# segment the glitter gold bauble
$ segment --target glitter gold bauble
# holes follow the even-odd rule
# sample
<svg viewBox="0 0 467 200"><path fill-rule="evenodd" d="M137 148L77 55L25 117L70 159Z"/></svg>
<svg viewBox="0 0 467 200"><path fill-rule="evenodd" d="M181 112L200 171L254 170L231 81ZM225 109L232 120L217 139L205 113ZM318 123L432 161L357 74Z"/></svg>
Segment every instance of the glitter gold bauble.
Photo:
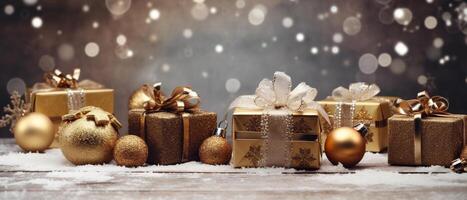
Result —
<svg viewBox="0 0 467 200"><path fill-rule="evenodd" d="M144 140L137 136L133 135L127 135L120 138L116 143L114 150L114 158L117 164L123 166L130 167L134 167L141 166L145 164L148 156L148 148Z"/></svg>
<svg viewBox="0 0 467 200"><path fill-rule="evenodd" d="M366 142L365 138L356 130L352 128L346 127L342 127L333 130L327 137L325 143L325 153L329 161L334 165L341 163L344 167L349 168L353 167L359 163L365 154Z"/></svg>
<svg viewBox="0 0 467 200"><path fill-rule="evenodd" d="M16 142L23 150L28 151L43 151L47 149L53 141L55 136L53 128L53 124L49 118L43 114L39 113L30 113L25 116L20 118L16 123L13 130L14 135Z"/></svg>
<svg viewBox="0 0 467 200"><path fill-rule="evenodd" d="M200 161L206 164L217 165L227 164L230 160L231 159L232 149L230 145L226 139L224 137L215 135L204 140L200 147L199 152Z"/></svg>
<svg viewBox="0 0 467 200"><path fill-rule="evenodd" d="M60 148L64 156L71 162L76 165L93 164L101 164L110 162L113 157L113 149L118 138L118 133L117 129L122 125L113 117L113 115L99 108L93 107L86 107L74 113L62 117L64 121L59 131L59 138Z"/></svg>

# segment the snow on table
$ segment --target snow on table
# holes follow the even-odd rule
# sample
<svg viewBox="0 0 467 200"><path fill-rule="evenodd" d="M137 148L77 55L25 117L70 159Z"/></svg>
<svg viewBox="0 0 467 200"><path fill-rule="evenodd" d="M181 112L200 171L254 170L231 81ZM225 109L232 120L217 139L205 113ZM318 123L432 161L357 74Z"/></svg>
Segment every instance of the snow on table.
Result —
<svg viewBox="0 0 467 200"><path fill-rule="evenodd" d="M289 199L317 197L322 198L369 198L376 199L399 198L420 198L433 199L446 198L467 199L467 174L454 174L448 169L440 166L422 167L411 167L391 166L387 165L387 154L366 153L364 158L357 168L349 170L339 166L333 166L323 157L321 169L314 171L300 171L292 169L276 168L249 168L235 169L228 165L216 166L207 165L197 162L190 162L178 165L162 166L153 165L135 168L120 167L114 164L75 166L66 160L58 149L48 150L44 153L22 153L15 145L0 144L0 199L11 198L15 199L39 197L44 198L78 198L107 199L111 197L115 199L137 198L204 199L223 199L227 197L235 199L267 199L272 198Z"/></svg>

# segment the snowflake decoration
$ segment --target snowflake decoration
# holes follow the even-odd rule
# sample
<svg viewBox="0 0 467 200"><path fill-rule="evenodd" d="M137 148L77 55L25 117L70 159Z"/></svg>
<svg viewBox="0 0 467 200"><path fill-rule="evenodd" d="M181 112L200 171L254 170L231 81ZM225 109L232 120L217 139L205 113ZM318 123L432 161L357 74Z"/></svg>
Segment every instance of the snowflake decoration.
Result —
<svg viewBox="0 0 467 200"><path fill-rule="evenodd" d="M0 120L0 127L5 127L9 125L10 125L10 132L13 129L17 121L26 114L30 111L30 104L25 102L22 98L22 94L21 96L17 91L14 91L10 97L10 104L4 107L4 110L5 114Z"/></svg>
<svg viewBox="0 0 467 200"><path fill-rule="evenodd" d="M294 133L308 133L312 132L312 128L305 122L304 118L295 119L297 118L295 118L293 127Z"/></svg>
<svg viewBox="0 0 467 200"><path fill-rule="evenodd" d="M357 123L362 123L368 126L372 123L373 118L372 117L365 108L366 107L362 107L362 108L358 110L355 114L354 119Z"/></svg>
<svg viewBox="0 0 467 200"><path fill-rule="evenodd" d="M243 124L247 130L248 131L260 131L261 120L260 117L256 116L252 116L254 117L251 117Z"/></svg>
<svg viewBox="0 0 467 200"><path fill-rule="evenodd" d="M255 167L258 167L260 162L263 158L262 149L260 145L253 145L249 147L249 151L247 153L244 157L248 159Z"/></svg>
<svg viewBox="0 0 467 200"><path fill-rule="evenodd" d="M302 168L310 168L311 166L311 162L315 161L317 159L315 158L314 158L312 153L310 149L299 148L299 152L292 157L292 159L296 162L298 162L299 167Z"/></svg>

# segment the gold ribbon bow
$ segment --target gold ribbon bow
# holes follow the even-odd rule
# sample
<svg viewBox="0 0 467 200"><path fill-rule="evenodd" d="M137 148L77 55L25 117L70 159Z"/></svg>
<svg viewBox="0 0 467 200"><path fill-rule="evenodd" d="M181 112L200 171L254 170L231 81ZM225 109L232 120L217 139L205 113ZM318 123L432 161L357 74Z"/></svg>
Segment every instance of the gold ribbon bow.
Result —
<svg viewBox="0 0 467 200"><path fill-rule="evenodd" d="M55 88L67 88L76 89L78 86L78 81L80 76L80 72L81 72L79 68L75 68L73 72L73 75L67 74L62 73L60 70L56 69L52 72L44 74L44 78L49 85Z"/></svg>
<svg viewBox="0 0 467 200"><path fill-rule="evenodd" d="M435 116L446 115L450 114L447 112L449 105L449 103L447 99L441 96L436 96L430 97L426 90L418 93L416 99L406 100L397 100L395 105L396 109L396 113L404 115L413 116L416 118L422 118L428 116Z"/></svg>
<svg viewBox="0 0 467 200"><path fill-rule="evenodd" d="M182 117L183 131L183 137L182 162L188 161L189 155L190 134L189 133L190 127L188 115L199 110L200 98L196 92L189 87L178 86L172 92L171 96L167 98L163 93L161 89L161 84L160 82L150 86L145 84L133 93L129 101L129 109L143 109L144 111L140 118L140 130L139 136L145 139L146 137L146 115L149 113L160 112L164 111L178 114Z"/></svg>
<svg viewBox="0 0 467 200"><path fill-rule="evenodd" d="M129 106L130 109L144 109L149 112L156 112L163 111L175 113L195 111L199 108L200 99L197 93L189 87L184 87L180 86L175 88L172 92L171 96L167 99L161 90L161 84L160 82L150 86L145 84L141 88L134 92L132 96L130 97Z"/></svg>
<svg viewBox="0 0 467 200"><path fill-rule="evenodd" d="M425 117L432 116L445 117L451 115L451 114L447 112L449 105L449 103L447 99L441 96L436 96L430 97L426 90L418 93L416 99L406 100L397 99L395 103L395 113L403 115L410 116L414 117L415 128L414 143L414 160L416 165L421 165L422 163L421 143L422 137L421 119Z"/></svg>
<svg viewBox="0 0 467 200"><path fill-rule="evenodd" d="M90 80L85 80L79 81L80 76L82 71L78 68L74 68L73 74L63 74L60 70L56 69L51 72L44 73L45 82L41 83L37 83L33 86L32 90L33 92L46 91L54 90L73 89L83 88L84 89L99 89L104 87L104 86L94 81Z"/></svg>

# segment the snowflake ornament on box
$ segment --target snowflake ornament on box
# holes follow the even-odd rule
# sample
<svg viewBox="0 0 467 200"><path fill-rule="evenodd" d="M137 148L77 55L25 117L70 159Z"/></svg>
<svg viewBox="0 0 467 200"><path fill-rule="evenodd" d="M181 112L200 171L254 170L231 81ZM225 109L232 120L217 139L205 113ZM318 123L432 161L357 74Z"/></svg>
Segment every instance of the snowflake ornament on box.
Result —
<svg viewBox="0 0 467 200"><path fill-rule="evenodd" d="M4 113L5 113L0 120L0 127L5 127L9 125L10 125L10 130L11 132L13 128L18 120L26 114L30 112L30 104L25 102L26 101L22 99L22 95L21 95L16 91L14 91L10 97L10 104L4 107Z"/></svg>

